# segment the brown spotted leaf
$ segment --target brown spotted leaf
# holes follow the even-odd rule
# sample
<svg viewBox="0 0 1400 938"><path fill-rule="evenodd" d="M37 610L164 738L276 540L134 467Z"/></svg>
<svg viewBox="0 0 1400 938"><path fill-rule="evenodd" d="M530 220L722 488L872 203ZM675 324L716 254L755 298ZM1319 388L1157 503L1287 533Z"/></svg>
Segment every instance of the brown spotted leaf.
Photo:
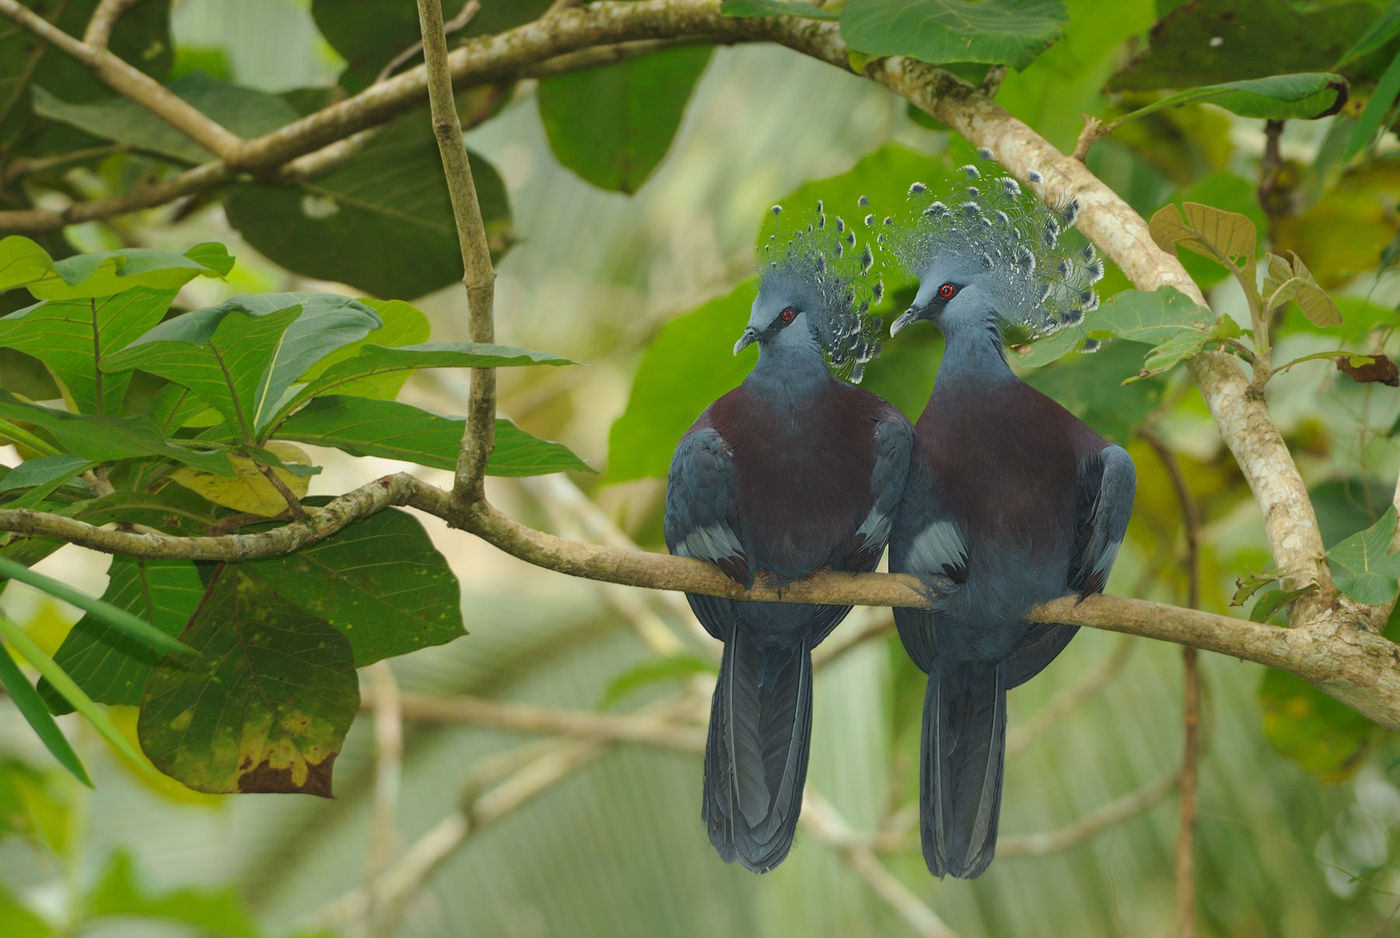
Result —
<svg viewBox="0 0 1400 938"><path fill-rule="evenodd" d="M201 603L181 637L202 656L194 662L160 661L148 681L138 723L138 737L145 752L158 769L197 791L213 793L252 792L297 792L331 797L331 769L359 705L359 694L349 642L332 625L292 604L232 565L217 567Z"/></svg>

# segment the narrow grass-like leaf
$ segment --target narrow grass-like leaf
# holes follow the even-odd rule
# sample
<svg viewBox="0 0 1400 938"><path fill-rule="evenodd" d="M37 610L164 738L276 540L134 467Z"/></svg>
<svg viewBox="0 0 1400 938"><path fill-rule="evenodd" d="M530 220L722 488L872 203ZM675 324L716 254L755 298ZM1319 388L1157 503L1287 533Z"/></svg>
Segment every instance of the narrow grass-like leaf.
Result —
<svg viewBox="0 0 1400 938"><path fill-rule="evenodd" d="M10 578L27 584L71 605L76 606L129 637L154 650L188 659L196 656L194 650L147 622L124 610L103 602L5 557L0 556L0 577Z"/></svg>
<svg viewBox="0 0 1400 938"><path fill-rule="evenodd" d="M0 615L0 638L7 642L34 667L53 688L73 705L74 709L90 722L100 735L144 772L151 772L146 762L132 747L113 724L105 712L47 655L39 647L23 630L5 616Z"/></svg>
<svg viewBox="0 0 1400 938"><path fill-rule="evenodd" d="M28 723L56 760L78 780L89 787L94 787L81 762L44 704L37 691L24 676L4 645L0 643L0 682ZM9 619L0 612L0 618L9 623Z"/></svg>

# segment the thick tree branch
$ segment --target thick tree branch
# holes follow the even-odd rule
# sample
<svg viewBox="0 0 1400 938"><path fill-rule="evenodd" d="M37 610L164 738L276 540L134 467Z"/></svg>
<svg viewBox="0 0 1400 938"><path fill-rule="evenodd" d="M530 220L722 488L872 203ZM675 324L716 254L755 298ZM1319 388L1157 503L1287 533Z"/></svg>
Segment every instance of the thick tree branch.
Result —
<svg viewBox="0 0 1400 938"><path fill-rule="evenodd" d="M493 311L495 274L491 261L488 241L454 99L440 0L418 0L418 6L432 120L449 190L462 259L469 314L469 336L474 343L491 343L494 339ZM452 498L457 505L484 501L483 483L487 461L494 444L495 400L495 369L474 367L471 371L467 417L456 469Z"/></svg>

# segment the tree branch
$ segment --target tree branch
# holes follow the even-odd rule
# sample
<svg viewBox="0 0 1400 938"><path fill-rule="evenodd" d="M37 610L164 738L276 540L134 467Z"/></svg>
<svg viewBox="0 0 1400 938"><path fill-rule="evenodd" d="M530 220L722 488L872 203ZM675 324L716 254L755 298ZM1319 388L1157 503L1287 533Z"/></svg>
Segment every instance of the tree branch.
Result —
<svg viewBox="0 0 1400 938"><path fill-rule="evenodd" d="M0 0L0 11L56 48L78 60L101 81L118 93L144 107L226 162L236 155L244 141L148 76L104 48L87 44L65 33L16 0ZM113 21L121 11L112 14ZM99 8L93 18L103 11Z"/></svg>
<svg viewBox="0 0 1400 938"><path fill-rule="evenodd" d="M469 336L474 343L494 342L493 310L495 273L453 93L440 0L417 0L432 120L451 200L464 270L463 278L469 310ZM494 368L473 368L471 372L466 421L456 469L452 497L457 505L484 501L483 483L487 461L493 447L496 400Z"/></svg>
<svg viewBox="0 0 1400 938"><path fill-rule="evenodd" d="M82 42L95 49L106 49L117 20L126 12L144 0L102 0L94 11L85 30Z"/></svg>

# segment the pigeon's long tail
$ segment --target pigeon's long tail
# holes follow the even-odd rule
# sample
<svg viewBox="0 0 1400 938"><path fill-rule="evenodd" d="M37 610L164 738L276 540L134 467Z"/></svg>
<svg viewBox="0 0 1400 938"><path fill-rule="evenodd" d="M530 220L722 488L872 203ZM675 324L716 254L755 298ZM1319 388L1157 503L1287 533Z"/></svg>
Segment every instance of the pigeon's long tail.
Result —
<svg viewBox="0 0 1400 938"><path fill-rule="evenodd" d="M706 748L702 813L713 845L725 861L737 861L753 872L767 872L783 860L790 849L800 809L810 747L812 683L810 653L805 643L784 647L761 646L737 628L725 646L713 700Z"/></svg>
<svg viewBox="0 0 1400 938"><path fill-rule="evenodd" d="M930 671L923 718L924 735L921 756L921 841L926 862L933 875L973 878L984 872L994 856L1003 778L1005 743L1007 671L1005 663L936 661Z"/></svg>

